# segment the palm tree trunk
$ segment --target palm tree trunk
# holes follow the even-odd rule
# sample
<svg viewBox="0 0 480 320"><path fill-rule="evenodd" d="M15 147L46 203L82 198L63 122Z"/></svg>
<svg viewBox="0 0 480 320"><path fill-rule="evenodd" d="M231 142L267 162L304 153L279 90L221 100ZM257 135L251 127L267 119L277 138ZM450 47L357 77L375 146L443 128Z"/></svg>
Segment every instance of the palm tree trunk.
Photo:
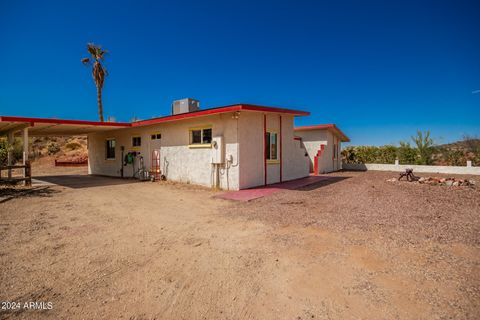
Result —
<svg viewBox="0 0 480 320"><path fill-rule="evenodd" d="M102 88L98 86L97 87L97 97L98 109L100 123L104 121L103 112L102 95Z"/></svg>

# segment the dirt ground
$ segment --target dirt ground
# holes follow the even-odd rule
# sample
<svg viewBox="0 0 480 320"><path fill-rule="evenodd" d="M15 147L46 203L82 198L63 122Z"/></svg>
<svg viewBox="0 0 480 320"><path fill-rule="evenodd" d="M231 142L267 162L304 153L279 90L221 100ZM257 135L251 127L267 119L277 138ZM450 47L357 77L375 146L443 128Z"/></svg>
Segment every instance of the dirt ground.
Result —
<svg viewBox="0 0 480 320"><path fill-rule="evenodd" d="M214 198L215 192L203 188L173 183L143 183L96 177L46 177L51 182L65 182L61 185L36 186L30 194L15 193L0 205L0 301L52 302L52 309L43 311L23 309L0 313L1 319L409 319L480 319L480 190L466 187L444 187L385 181L396 173L374 172L363 173L343 172L328 175L335 179L295 191L285 191L247 203L238 203Z"/></svg>

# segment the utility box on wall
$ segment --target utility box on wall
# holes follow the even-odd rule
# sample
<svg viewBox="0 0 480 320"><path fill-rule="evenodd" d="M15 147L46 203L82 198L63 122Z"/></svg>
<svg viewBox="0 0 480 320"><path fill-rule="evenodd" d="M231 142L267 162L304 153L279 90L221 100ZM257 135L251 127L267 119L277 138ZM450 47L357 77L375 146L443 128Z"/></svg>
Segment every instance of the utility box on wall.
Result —
<svg viewBox="0 0 480 320"><path fill-rule="evenodd" d="M224 163L225 155L224 145L223 140L223 136L212 137L212 149L211 147L212 153L212 163L216 164L220 164Z"/></svg>

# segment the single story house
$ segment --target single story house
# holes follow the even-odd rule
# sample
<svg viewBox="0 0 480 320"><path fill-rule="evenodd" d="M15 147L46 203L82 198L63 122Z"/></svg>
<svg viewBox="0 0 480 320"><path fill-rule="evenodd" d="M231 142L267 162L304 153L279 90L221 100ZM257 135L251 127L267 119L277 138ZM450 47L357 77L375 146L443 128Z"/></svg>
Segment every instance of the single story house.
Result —
<svg viewBox="0 0 480 320"><path fill-rule="evenodd" d="M0 116L0 134L6 134L12 140L15 133L23 130L23 136L28 148L28 136L63 135L88 135L88 174L122 177L138 176L147 172L158 177L163 176L169 180L214 187L229 190L236 190L271 184L306 177L312 172L317 174L342 169L339 155L341 142L349 140L336 126L330 125L294 128L294 117L310 115L304 111L246 104L239 104L201 110L198 107L198 101L191 99L184 99L174 102L171 115L128 123L10 117ZM29 155L26 151L24 159Z"/></svg>
<svg viewBox="0 0 480 320"><path fill-rule="evenodd" d="M296 137L300 137L303 145L305 148L308 154L310 162L310 171L316 174L326 173L340 170L342 169L341 152L341 143L350 141L348 137L334 124L325 124L321 125L305 126L295 127L294 129Z"/></svg>

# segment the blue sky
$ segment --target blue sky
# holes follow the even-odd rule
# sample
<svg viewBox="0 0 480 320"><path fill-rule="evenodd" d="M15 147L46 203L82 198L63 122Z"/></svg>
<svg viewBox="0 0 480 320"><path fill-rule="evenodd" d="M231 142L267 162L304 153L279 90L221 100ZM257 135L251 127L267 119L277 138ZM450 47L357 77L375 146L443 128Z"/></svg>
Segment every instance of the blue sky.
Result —
<svg viewBox="0 0 480 320"><path fill-rule="evenodd" d="M335 123L352 139L352 144L386 144L408 139L417 129L430 130L439 143L457 140L465 134L480 135L480 93L471 93L480 89L480 1L194 1L6 1L0 1L0 114L26 116L97 120L96 94L90 71L79 62L86 54L86 42L98 43L110 51L105 64L109 71L104 90L105 116L113 116L119 121L128 121L135 116L142 119L169 114L172 100L187 97L199 99L204 109L238 102L295 108L310 111L312 116L296 119L296 125Z"/></svg>

